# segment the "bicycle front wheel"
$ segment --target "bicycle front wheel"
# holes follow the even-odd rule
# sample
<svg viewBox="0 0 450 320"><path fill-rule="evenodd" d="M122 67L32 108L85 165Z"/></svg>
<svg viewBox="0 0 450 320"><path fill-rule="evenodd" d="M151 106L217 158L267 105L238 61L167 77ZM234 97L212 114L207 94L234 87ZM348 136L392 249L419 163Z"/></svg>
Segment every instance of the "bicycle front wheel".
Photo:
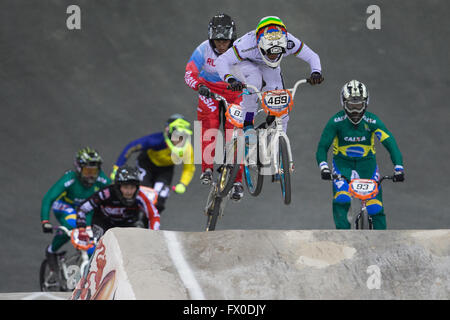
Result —
<svg viewBox="0 0 450 320"><path fill-rule="evenodd" d="M207 219L206 230L204 231L214 231L217 223L217 220L221 212L221 206L222 198L218 197L215 197L213 201L212 206L208 209L207 214Z"/></svg>
<svg viewBox="0 0 450 320"><path fill-rule="evenodd" d="M39 277L40 288L42 292L49 292L60 291L60 287L61 289L59 278L57 274L50 270L50 268L47 260L45 258L41 264L40 268Z"/></svg>
<svg viewBox="0 0 450 320"><path fill-rule="evenodd" d="M250 151L249 145L247 142L245 145L245 154L246 164L244 167L244 172L245 182L249 193L253 196L258 196L262 190L263 180L264 176L261 173L262 168L258 158L257 149ZM254 163L252 164L250 160L252 157L256 159L252 159ZM250 155L251 151L255 154ZM246 139L250 139L247 136Z"/></svg>
<svg viewBox="0 0 450 320"><path fill-rule="evenodd" d="M280 182L283 199L286 205L290 204L291 200L291 191L290 168L289 163L288 148L287 143L283 136L279 136L279 168Z"/></svg>

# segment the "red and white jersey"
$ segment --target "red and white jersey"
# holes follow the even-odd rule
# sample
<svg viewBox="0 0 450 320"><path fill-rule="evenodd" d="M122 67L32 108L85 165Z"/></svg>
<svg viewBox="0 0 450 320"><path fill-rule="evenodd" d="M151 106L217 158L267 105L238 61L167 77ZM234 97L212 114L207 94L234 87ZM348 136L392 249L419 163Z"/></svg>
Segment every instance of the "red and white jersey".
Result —
<svg viewBox="0 0 450 320"><path fill-rule="evenodd" d="M186 84L197 92L199 84L204 84L214 92L221 94L226 93L225 89L229 85L223 81L217 72L216 66L216 62L219 56L219 54L210 46L209 40L204 40L195 50L191 56L186 66L185 80Z"/></svg>

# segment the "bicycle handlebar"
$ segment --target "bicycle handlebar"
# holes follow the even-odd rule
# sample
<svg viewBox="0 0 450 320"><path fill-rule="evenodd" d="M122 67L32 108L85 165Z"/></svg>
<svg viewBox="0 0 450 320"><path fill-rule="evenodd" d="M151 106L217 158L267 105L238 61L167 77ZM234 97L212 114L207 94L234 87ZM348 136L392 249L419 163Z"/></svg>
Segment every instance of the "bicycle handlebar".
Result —
<svg viewBox="0 0 450 320"><path fill-rule="evenodd" d="M351 180L347 179L346 177L341 174L332 174L332 178L334 179L343 180L347 181L347 183L350 183ZM377 184L380 185L381 185L382 181L385 180L393 180L394 176L382 176L378 182L377 180Z"/></svg>
<svg viewBox="0 0 450 320"><path fill-rule="evenodd" d="M290 91L292 96L292 99L294 99L295 94L299 85L301 84L310 83L310 79L301 79L296 82L293 88L289 89L284 89ZM262 94L265 92L258 91L258 89L257 87L250 84L245 84L245 88L249 88L253 90L255 92L250 92L247 90L243 93L246 94L257 94L259 99L261 100L262 98Z"/></svg>

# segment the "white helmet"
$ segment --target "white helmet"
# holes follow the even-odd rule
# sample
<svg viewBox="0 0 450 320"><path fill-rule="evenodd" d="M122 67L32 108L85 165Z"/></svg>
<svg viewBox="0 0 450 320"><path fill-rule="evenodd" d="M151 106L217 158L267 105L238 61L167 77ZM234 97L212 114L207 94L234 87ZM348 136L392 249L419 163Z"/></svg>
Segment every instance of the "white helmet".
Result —
<svg viewBox="0 0 450 320"><path fill-rule="evenodd" d="M343 86L340 96L341 104L343 107L348 118L353 124L357 125L362 119L366 109L369 102L369 93L365 85L361 82L357 80L351 80Z"/></svg>
<svg viewBox="0 0 450 320"><path fill-rule="evenodd" d="M257 26L256 31L257 44L261 54L263 61L270 67L275 68L279 66L281 62L283 55L286 51L287 45L287 31L285 26L281 19L275 16L268 16L261 19ZM270 59L267 55L269 54L278 55L274 60Z"/></svg>

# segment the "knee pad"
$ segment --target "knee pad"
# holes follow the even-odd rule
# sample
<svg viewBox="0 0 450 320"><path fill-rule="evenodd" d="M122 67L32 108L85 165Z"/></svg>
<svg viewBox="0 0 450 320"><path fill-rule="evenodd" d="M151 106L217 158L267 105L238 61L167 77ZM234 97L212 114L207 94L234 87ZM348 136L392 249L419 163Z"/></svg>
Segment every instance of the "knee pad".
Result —
<svg viewBox="0 0 450 320"><path fill-rule="evenodd" d="M382 202L376 199L370 199L372 200L368 200L366 204L367 212L370 216L371 215L377 214L381 212L383 208Z"/></svg>
<svg viewBox="0 0 450 320"><path fill-rule="evenodd" d="M334 198L334 202L339 203L350 203L351 201L351 195L349 191L349 186L347 182L342 180L335 180L333 183L335 191Z"/></svg>

